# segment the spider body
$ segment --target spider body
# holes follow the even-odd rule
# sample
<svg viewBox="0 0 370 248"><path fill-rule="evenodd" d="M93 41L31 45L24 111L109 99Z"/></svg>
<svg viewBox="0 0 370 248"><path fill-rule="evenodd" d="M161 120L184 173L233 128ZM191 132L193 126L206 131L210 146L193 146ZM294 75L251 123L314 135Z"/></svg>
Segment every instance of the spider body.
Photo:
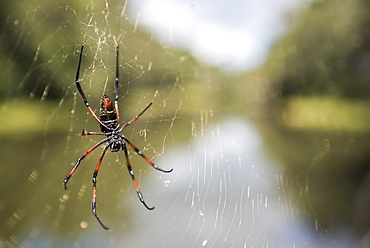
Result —
<svg viewBox="0 0 370 248"><path fill-rule="evenodd" d="M113 105L113 101L106 95L103 95L101 101L100 114L99 118L104 125L100 125L100 128L103 133L109 133L113 128L113 130L117 129L118 125L117 114L115 109Z"/></svg>
<svg viewBox="0 0 370 248"><path fill-rule="evenodd" d="M118 109L119 91L119 65L118 61L119 53L118 46L116 49L116 69L115 92L115 99L113 105L113 100L106 95L103 95L101 99L99 119L95 114L86 98L80 83L79 82L79 76L82 58L83 45L80 51L80 55L76 75L75 84L87 108L96 121L100 124L100 128L101 132L88 132L82 131L82 136L93 135L105 135L106 137L97 143L87 151L80 157L78 159L76 163L68 175L64 178L64 188L67 189L67 183L75 172L83 159L98 147L103 144L105 144L97 164L94 171L92 179L93 185L92 208L92 212L100 224L106 231L110 229L106 226L105 226L96 212L97 202L96 203L97 195L97 178L103 158L108 148L109 148L111 152L117 152L121 150L124 152L126 165L130 175L139 199L148 210L153 210L155 207L149 207L145 202L136 180L130 163L126 144L127 144L150 165L155 169L167 173L171 172L173 170L164 170L160 168L148 158L133 144L121 133L123 129L134 122L139 119L142 114L153 104L151 103L140 113L135 117L120 127L120 117Z"/></svg>
<svg viewBox="0 0 370 248"><path fill-rule="evenodd" d="M126 147L126 146L123 139L119 136L121 136L120 134L116 134L111 136L110 148L111 152L118 152L122 147L122 150L127 148Z"/></svg>

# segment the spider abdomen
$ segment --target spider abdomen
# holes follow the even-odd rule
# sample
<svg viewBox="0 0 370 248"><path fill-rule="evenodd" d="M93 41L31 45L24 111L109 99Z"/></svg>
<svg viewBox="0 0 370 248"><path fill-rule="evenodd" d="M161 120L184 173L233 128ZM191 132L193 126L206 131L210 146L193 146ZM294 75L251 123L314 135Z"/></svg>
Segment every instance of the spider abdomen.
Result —
<svg viewBox="0 0 370 248"><path fill-rule="evenodd" d="M114 107L113 102L107 95L103 95L102 97L100 111L100 115L99 120L106 126L100 125L101 130L103 133L107 133L112 131L111 129L116 129L118 125L118 123L116 111ZM105 127L111 128L109 130Z"/></svg>

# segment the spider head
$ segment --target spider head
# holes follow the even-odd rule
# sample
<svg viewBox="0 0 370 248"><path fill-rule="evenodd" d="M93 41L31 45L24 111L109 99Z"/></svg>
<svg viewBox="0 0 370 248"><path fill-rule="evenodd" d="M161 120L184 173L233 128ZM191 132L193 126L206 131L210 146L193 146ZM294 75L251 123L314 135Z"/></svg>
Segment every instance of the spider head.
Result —
<svg viewBox="0 0 370 248"><path fill-rule="evenodd" d="M111 152L116 152L120 150L121 148L121 144L118 142L113 142L110 146L110 147Z"/></svg>
<svg viewBox="0 0 370 248"><path fill-rule="evenodd" d="M111 145L110 143L110 148L111 152L118 152L122 147L123 149L124 144L120 138L120 137L115 135L112 140Z"/></svg>

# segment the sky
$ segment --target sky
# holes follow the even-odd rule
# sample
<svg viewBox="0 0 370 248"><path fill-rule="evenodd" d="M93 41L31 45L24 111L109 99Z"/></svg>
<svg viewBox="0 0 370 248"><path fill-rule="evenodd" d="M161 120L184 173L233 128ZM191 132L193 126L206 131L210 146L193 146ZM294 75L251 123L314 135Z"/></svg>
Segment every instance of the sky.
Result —
<svg viewBox="0 0 370 248"><path fill-rule="evenodd" d="M271 47L281 36L294 19L293 17L307 6L310 0L137 0L129 2L129 13L137 20L138 24L147 28L163 43L189 51L197 60L208 65L218 67L227 71L244 71L252 69L264 62Z"/></svg>

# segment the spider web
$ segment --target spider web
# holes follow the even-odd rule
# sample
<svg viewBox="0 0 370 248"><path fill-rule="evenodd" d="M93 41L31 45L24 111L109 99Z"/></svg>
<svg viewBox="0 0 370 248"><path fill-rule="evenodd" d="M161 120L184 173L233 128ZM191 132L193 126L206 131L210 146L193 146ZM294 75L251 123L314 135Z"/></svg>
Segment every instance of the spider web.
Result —
<svg viewBox="0 0 370 248"><path fill-rule="evenodd" d="M112 1L98 2L89 1L81 2L46 1L42 3L26 1L22 3L6 3L7 14L2 18L1 53L8 55L2 61L2 77L4 97L1 112L7 119L2 125L3 140L13 145L3 151L3 157L0 207L1 213L0 247L329 247L347 244L338 244L319 224L297 205L296 199L306 198L310 171L303 173L305 183L294 190L289 185L296 179L285 176L280 164L269 156L257 125L250 121L242 106L249 88L231 91L215 69L197 63L185 52L176 50L159 43L151 33L140 26L140 14L129 14L129 2ZM99 131L99 126L86 109L74 83L81 44L85 45L80 75L80 82L95 113L99 112L99 103L102 93L113 97L115 74L115 47L120 46L120 112L122 121L129 121L150 103L154 103L138 121L124 129L123 134L162 169L174 169L172 173L165 174L155 170L129 148L129 156L135 175L147 204L156 208L152 211L147 211L138 199L125 165L124 153L106 152L98 178L97 212L105 224L113 229L110 233L103 230L91 213L92 175L101 152L100 147L84 159L69 183L69 190L65 192L61 183L81 155L100 140L99 136L80 137L81 130ZM8 127L19 123L19 133ZM248 95L249 99L261 100L257 95Z"/></svg>

